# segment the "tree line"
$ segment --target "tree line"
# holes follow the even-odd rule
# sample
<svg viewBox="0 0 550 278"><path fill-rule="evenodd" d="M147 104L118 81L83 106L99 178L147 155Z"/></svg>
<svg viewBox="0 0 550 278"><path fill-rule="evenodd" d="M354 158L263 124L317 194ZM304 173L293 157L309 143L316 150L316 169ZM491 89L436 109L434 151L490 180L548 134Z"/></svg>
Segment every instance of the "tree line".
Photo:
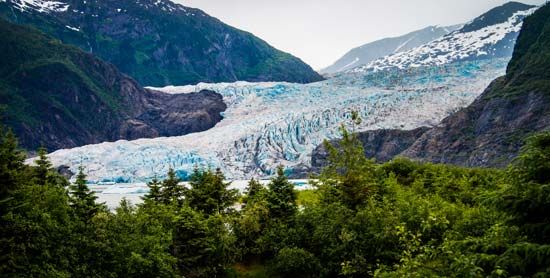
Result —
<svg viewBox="0 0 550 278"><path fill-rule="evenodd" d="M170 170L164 180L153 179L148 185L150 189L138 206L123 200L115 211L109 211L86 186L85 168L80 168L73 184L55 172L43 148L33 166L24 164L25 154L18 148L15 136L4 128L0 132L0 276L5 277L441 277L548 277L550 273L550 133L540 133L529 138L520 155L507 169L478 169L414 162L401 157L380 165L367 158L355 135L342 128L342 140L337 148L327 145L330 164L313 180L315 190L297 192L280 167L266 187L252 178L244 195L230 188L220 170L196 169L189 178L189 186L183 187L174 170Z"/></svg>

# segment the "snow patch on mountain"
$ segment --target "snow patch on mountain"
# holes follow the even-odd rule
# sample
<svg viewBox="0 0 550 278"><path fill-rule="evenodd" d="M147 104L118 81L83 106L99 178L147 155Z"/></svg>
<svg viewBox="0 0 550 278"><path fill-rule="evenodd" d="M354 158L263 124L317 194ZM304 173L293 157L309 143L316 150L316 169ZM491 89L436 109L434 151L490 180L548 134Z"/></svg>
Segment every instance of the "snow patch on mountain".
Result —
<svg viewBox="0 0 550 278"><path fill-rule="evenodd" d="M69 9L69 4L57 1L37 0L7 0L12 3L14 7L22 11L27 11L34 10L41 13L60 12L65 12ZM2 2L7 2L6 0Z"/></svg>
<svg viewBox="0 0 550 278"><path fill-rule="evenodd" d="M80 28L74 27L67 25L65 27L71 30L78 32L80 32Z"/></svg>
<svg viewBox="0 0 550 278"><path fill-rule="evenodd" d="M326 139L338 139L340 124L349 123L352 110L359 111L363 121L355 130L362 131L385 128L400 129L412 129L422 126L432 126L451 113L471 103L494 78L504 73L508 59L495 59L481 62L465 62L436 67L424 67L406 71L396 70L373 73L346 74L323 82L305 84L279 83L275 82L257 83L244 82L212 84L203 83L192 86L156 88L169 93L185 93L207 89L220 93L228 105L223 120L210 130L198 133L175 137L111 142L58 151L48 155L55 165L67 165L74 172L80 164L85 166L90 179L96 181L104 180L133 182L146 181L155 176L162 177L171 166L181 176L186 176L196 166L219 168L231 179L244 179L270 176L278 164L288 169L294 169L310 164L312 150Z"/></svg>
<svg viewBox="0 0 550 278"><path fill-rule="evenodd" d="M533 8L526 10L516 12L505 22L485 27L475 31L469 32L464 32L460 30L451 33L441 38L426 44L407 51L401 52L384 57L374 61L365 66L355 68L350 71L355 72L360 72L377 71L394 68L403 69L414 67L442 65L458 61L462 61L474 59L491 58L499 57L499 50L496 45L503 42L502 48L509 49L510 55L525 17L533 13L538 8Z"/></svg>
<svg viewBox="0 0 550 278"><path fill-rule="evenodd" d="M330 75L352 69L359 66L365 65L377 59L397 52L409 50L413 48L427 43L443 36L461 27L460 25L459 25L445 27L439 26L432 26L397 37L381 39L361 46L353 49L348 52L330 66L321 70L321 73Z"/></svg>

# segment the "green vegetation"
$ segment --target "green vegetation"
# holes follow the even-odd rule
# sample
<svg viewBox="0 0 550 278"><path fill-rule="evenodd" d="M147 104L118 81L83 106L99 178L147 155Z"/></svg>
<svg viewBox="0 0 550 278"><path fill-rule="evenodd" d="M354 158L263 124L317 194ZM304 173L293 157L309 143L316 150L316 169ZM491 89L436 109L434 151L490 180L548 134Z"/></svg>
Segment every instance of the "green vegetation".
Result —
<svg viewBox="0 0 550 278"><path fill-rule="evenodd" d="M201 82L230 82L239 80L256 81L269 81L308 82L321 81L322 77L301 60L287 53L277 50L264 41L250 33L236 29L198 10L186 7L181 9L174 6L168 10L164 5L153 1L139 2L127 0L119 0L116 7L103 1L71 1L71 10L83 11L81 13L42 13L29 10L23 11L13 8L13 4L0 2L0 17L14 23L32 26L64 43L76 46L85 51L90 52L104 60L114 64L119 70L131 76L143 85L158 87L173 85L195 84ZM67 26L79 26L79 32L68 29ZM121 16L115 8L122 8L126 16Z"/></svg>
<svg viewBox="0 0 550 278"><path fill-rule="evenodd" d="M401 158L380 165L363 157L361 147L355 136L342 129L344 137L339 149L330 147L330 165L316 179L317 190L295 192L280 167L267 188L252 179L245 194L239 199L236 192L228 189L221 171L195 169L189 188L182 187L172 169L165 181L154 180L149 185L151 192L144 197L144 203L136 207L123 200L116 211L109 212L86 186L85 169L81 168L75 182L71 184L54 172L42 148L35 166L26 166L12 132L0 131L0 248L0 275L4 277L36 276L41 277L368 277L547 277L550 273L550 169L550 133L541 133L530 138L519 157L506 170L472 169L442 165L422 164Z"/></svg>
<svg viewBox="0 0 550 278"><path fill-rule="evenodd" d="M66 45L32 28L15 25L0 18L0 36L2 40L0 48L0 106L6 107L1 116L4 123L12 127L17 134L24 134L21 139L26 147L34 148L46 143L44 133L59 133L78 130L84 130L81 135L86 136L99 130L104 130L107 124L124 117L129 109L123 105L125 101L119 83L122 75L112 66L101 61L75 47ZM43 134L29 134L31 131Z"/></svg>
<svg viewBox="0 0 550 278"><path fill-rule="evenodd" d="M9 116L30 124L39 120L39 115L32 111L39 104L51 103L58 104L58 108L73 118L78 113L63 105L63 95L59 92L68 91L72 88L81 88L94 95L108 107L116 111L119 109L118 93L111 91L107 91L101 80L94 80L97 74L94 74L91 62L92 58L75 47L68 46L41 33L36 30L11 24L0 18L0 32L3 42L0 46L2 61L0 65L0 94L3 100L1 104L6 104L8 108L7 112ZM21 113L15 113L20 111L12 111L12 109L22 109L22 107L29 107ZM69 89L51 83L52 79ZM85 119L91 122L94 119ZM83 65L89 65L86 69ZM50 83L46 87L44 83Z"/></svg>
<svg viewBox="0 0 550 278"><path fill-rule="evenodd" d="M498 80L491 90L487 97L504 96L516 97L526 93L548 94L550 91L550 23L550 5L546 4L532 15L526 18L516 44L513 56L508 66L506 77Z"/></svg>

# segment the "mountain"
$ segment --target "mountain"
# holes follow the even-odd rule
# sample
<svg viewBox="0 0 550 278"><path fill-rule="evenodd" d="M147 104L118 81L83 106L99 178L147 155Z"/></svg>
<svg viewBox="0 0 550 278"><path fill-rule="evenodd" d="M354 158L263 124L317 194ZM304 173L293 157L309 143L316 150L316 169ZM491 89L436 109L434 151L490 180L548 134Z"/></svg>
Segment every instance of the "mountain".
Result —
<svg viewBox="0 0 550 278"><path fill-rule="evenodd" d="M354 130L358 132L387 129L396 130L413 130L423 127L433 127L450 115L471 104L495 78L504 75L511 56L501 58L472 56L469 60L401 69L396 67L378 71L352 71L339 74L325 81L308 84L277 82L250 83L246 82L208 84L202 83L193 86L165 87L158 90L177 95L208 90L221 94L227 106L221 121L212 128L205 131L181 136L106 143L56 151L49 156L56 166L65 165L73 173L82 162L88 170L90 180L146 181L155 176L160 176L172 166L183 178L197 166L219 168L231 179L241 179L270 176L278 165L283 165L288 173L297 176L313 161L312 152L326 139L338 139L340 124L349 122L351 110L359 111L364 122ZM377 146L374 151L388 158L413 144L422 132L395 132L386 132L382 140L365 138ZM415 138L405 138L412 133Z"/></svg>
<svg viewBox="0 0 550 278"><path fill-rule="evenodd" d="M0 0L0 16L15 23L31 25L56 38L65 43L74 45L111 63L143 85L156 86L193 84L200 82L228 82L240 80L255 81L283 81L305 83L323 80L321 76L299 59L272 47L264 41L249 33L233 28L197 9L190 8L164 0Z"/></svg>
<svg viewBox="0 0 550 278"><path fill-rule="evenodd" d="M516 157L526 137L534 133L550 129L550 5L547 4L525 19L514 50L512 59L508 65L506 75L495 80L491 84L471 105L449 116L436 126L428 130L400 130L377 130L361 132L357 136L364 146L366 155L384 161L396 156L403 156L422 161L480 167L503 167ZM327 163L323 146L318 146L312 154L313 169L318 169Z"/></svg>
<svg viewBox="0 0 550 278"><path fill-rule="evenodd" d="M333 74L349 70L353 68L368 64L373 61L382 57L393 54L409 50L425 44L448 34L458 29L463 25L455 25L446 27L432 26L403 35L398 37L381 39L361 46L356 48L352 49L330 66L320 71L323 74Z"/></svg>
<svg viewBox="0 0 550 278"><path fill-rule="evenodd" d="M222 119L220 114L227 108L219 94L207 91L193 94L172 95L141 88L137 82L118 71L116 67L74 47L65 45L59 41L32 28L15 25L0 18L0 91L0 105L3 109L3 122L12 128L19 138L22 146L34 150L42 145L52 150L122 139L180 135L208 129Z"/></svg>
<svg viewBox="0 0 550 278"><path fill-rule="evenodd" d="M523 18L531 14L537 9L536 7L515 2L510 2L500 7L496 7L465 25L460 29L433 41L410 50L401 52L378 59L364 66L353 69L351 71L360 72L377 71L392 68L406 69L412 67L440 65L452 62L511 57L517 37L521 28Z"/></svg>
<svg viewBox="0 0 550 278"><path fill-rule="evenodd" d="M457 113L443 120L441 124L426 133L407 150L402 155L421 160L470 166L493 166L500 167L504 166L516 156L524 138L533 133L550 129L550 5L546 4L531 16L526 18L515 48L513 57L508 66L506 75L494 81L484 93L471 105Z"/></svg>

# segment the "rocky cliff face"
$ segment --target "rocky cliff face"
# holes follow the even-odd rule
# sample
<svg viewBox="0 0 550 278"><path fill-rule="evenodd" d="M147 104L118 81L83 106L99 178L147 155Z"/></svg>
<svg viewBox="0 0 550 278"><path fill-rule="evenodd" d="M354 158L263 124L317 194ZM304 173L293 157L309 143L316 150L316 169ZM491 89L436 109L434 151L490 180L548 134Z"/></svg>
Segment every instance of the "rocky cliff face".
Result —
<svg viewBox="0 0 550 278"><path fill-rule="evenodd" d="M550 129L550 5L547 4L530 17L526 18L515 48L513 57L508 67L506 76L498 79L470 106L447 118L438 126L427 132L407 150L402 154L411 158L420 160L471 166L492 166L501 167L509 163L517 154L526 137L533 133Z"/></svg>
<svg viewBox="0 0 550 278"><path fill-rule="evenodd" d="M63 44L35 30L19 26L0 20L0 105L5 107L4 122L13 129L20 139L22 146L32 150L42 146L52 150L108 141L178 135L205 130L215 125L221 118L220 113L227 108L220 95L209 90L191 94L173 95L143 89L131 78L119 72L117 68L75 48Z"/></svg>
<svg viewBox="0 0 550 278"><path fill-rule="evenodd" d="M305 83L322 80L321 76L299 59L272 47L264 41L249 33L233 28L197 9L185 7L167 0L61 0L57 1L43 0L0 0L0 16L16 23L31 25L64 42L78 47L116 65L123 72L129 75L145 86L156 86L194 84L200 82L228 82L240 80L255 81L283 81Z"/></svg>
<svg viewBox="0 0 550 278"><path fill-rule="evenodd" d="M369 158L373 158L378 162L385 162L390 160L401 153L408 148L430 128L427 127L422 127L412 130L376 130L357 133L357 139L361 142L364 149L365 156ZM328 164L328 153L324 145L319 145L312 153L312 157L311 164L313 172L318 172ZM332 140L329 143L338 148L338 140Z"/></svg>

